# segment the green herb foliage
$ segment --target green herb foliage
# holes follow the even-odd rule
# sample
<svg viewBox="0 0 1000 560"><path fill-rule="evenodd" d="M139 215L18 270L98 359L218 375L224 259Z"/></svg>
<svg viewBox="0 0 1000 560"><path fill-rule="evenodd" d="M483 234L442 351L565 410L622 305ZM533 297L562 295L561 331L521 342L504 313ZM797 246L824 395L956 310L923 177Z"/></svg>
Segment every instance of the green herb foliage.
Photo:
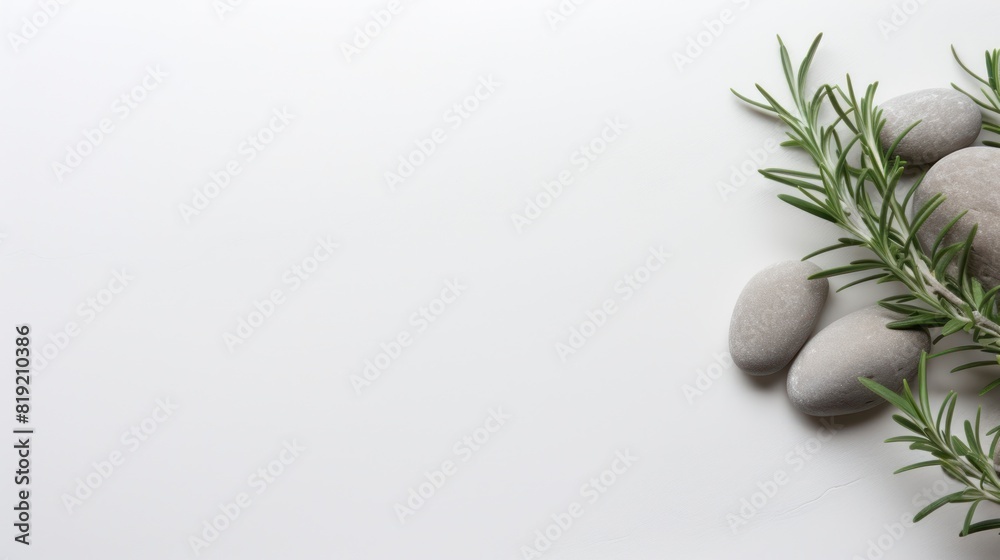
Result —
<svg viewBox="0 0 1000 560"><path fill-rule="evenodd" d="M983 96L981 100L953 83L953 87L970 97L982 108L1000 116L1000 50L987 51L985 55L987 70L987 78L983 78L964 64L953 45L952 52L956 60L963 70L976 80L984 85L979 88ZM1000 135L1000 123L984 118L982 129ZM984 141L984 144L993 147L1000 147L1000 143L993 141Z"/></svg>
<svg viewBox="0 0 1000 560"><path fill-rule="evenodd" d="M988 455L983 449L979 437L979 423L965 423L966 441L950 434L956 395L949 392L936 418L929 409L926 386L926 359L955 352L980 351L986 359L971 360L952 371L996 365L1000 356L1000 317L996 308L1000 286L988 290L968 273L968 265L977 227L958 243L944 242L964 214L953 217L930 247L922 245L916 234L945 199L934 195L910 215L905 212L923 176L907 187L901 185L906 163L895 153L901 139L918 123L914 123L887 147L880 145L879 136L886 122L874 101L878 83L870 84L859 94L848 75L844 86L824 84L810 90L807 84L808 72L822 38L817 37L797 69L779 37L780 57L792 102L783 104L760 85L755 86L763 99L755 100L733 91L742 101L783 121L789 138L781 145L805 151L814 165L813 170L761 169L760 174L795 190L798 196L782 194L778 197L795 207L839 226L847 234L836 243L807 255L805 259L842 248L859 247L869 250L871 257L819 272L815 278L852 274L864 275L844 285L841 290L869 281L900 283L906 292L883 299L879 304L902 315L890 328L940 328L936 341L962 331L969 333L971 342L920 358L918 402L906 385L901 395L862 377L861 382L904 412L894 419L916 435L888 440L909 442L911 448L930 453L935 459L906 467L898 472L926 466L939 466L966 489L939 499L915 516L917 521L946 503L972 503L961 535L1000 528L1000 519L972 523L976 508L983 501L1000 502L1000 485L992 461L1000 426L989 432L995 435ZM988 81L963 68L986 85L982 90L986 101L976 100L977 104L1000 115L1000 50L987 55ZM986 123L983 128L1000 134L1000 126ZM1000 385L1000 378L983 388L984 393Z"/></svg>
<svg viewBox="0 0 1000 560"><path fill-rule="evenodd" d="M989 359L969 362L957 369L996 364L1000 350L1000 317L997 312L998 287L987 290L967 272L976 226L962 242L946 244L945 239L963 215L955 216L930 247L923 247L916 234L945 199L942 195L933 196L909 217L905 210L920 184L919 178L907 189L899 189L906 163L893 152L913 124L884 152L878 137L885 122L874 101L877 83L869 85L860 97L848 75L845 87L822 85L808 96L806 83L807 73L822 36L816 39L798 70L794 69L784 44L779 39L781 59L793 102L787 109L760 85L756 86L765 101L755 101L734 91L739 98L757 108L775 115L787 125L789 139L782 145L805 150L817 168L811 172L783 169L761 169L761 175L797 190L799 197L783 194L778 197L797 208L840 226L849 236L804 258L834 250L859 246L869 249L873 258L863 259L818 273L815 278L860 273L867 275L842 286L840 290L869 281L903 283L908 293L883 299L880 304L905 316L889 326L893 328L941 328L942 337L964 330L972 335L972 344L947 350L951 352L978 350L989 354ZM831 109L834 115L827 124L821 122L823 109ZM983 391L1000 385L999 379Z"/></svg>
<svg viewBox="0 0 1000 560"><path fill-rule="evenodd" d="M964 489L947 495L931 503L915 515L914 522L919 521L943 505L950 503L971 503L960 536L982 531L1000 529L1000 518L973 522L977 506L984 501L1000 504L1000 481L992 461L1000 436L1000 425L994 428L985 435L992 438L987 451L983 447L980 428L981 406L977 412L975 423L965 420L963 438L952 433L953 417L958 395L952 390L945 397L936 415L931 408L927 391L926 372L927 354L922 353L918 369L918 396L914 396L906 380L900 395L867 378L859 378L865 386L891 403L904 414L892 415L895 421L915 435L889 438L886 442L898 442L909 443L909 448L930 453L934 459L913 464L897 470L896 474L924 467L941 467L950 477L965 485Z"/></svg>

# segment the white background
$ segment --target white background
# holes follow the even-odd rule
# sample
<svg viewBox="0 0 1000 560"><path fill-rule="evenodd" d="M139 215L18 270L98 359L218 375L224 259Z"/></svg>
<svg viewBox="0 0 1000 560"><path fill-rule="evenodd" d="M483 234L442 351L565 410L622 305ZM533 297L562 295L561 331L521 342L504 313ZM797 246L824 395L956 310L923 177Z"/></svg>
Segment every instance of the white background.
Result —
<svg viewBox="0 0 1000 560"><path fill-rule="evenodd" d="M12 541L14 451L2 453L5 554L11 558L194 558L190 540L241 491L253 502L203 551L203 558L513 559L575 501L584 511L542 556L555 559L738 558L995 558L996 534L957 538L964 509L947 508L902 533L891 526L917 510L913 500L944 477L930 470L892 476L893 469L925 457L879 441L901 433L886 408L837 422L845 427L816 449L819 423L789 407L783 373L761 380L713 364L726 349L729 314L743 283L758 269L832 243L837 230L776 200L780 188L754 176L724 199L718 185L780 134L770 122L739 105L727 88L751 92L756 80L783 94L775 34L800 58L817 32L825 32L814 80L882 81L880 100L916 89L968 82L949 56L953 42L978 69L983 49L995 47L1000 7L981 1L907 3L898 29L880 28L904 2L586 2L553 29L545 15L558 1L411 1L349 62L341 50L385 3L249 0L220 17L210 0L148 3L105 0L70 3L16 50L9 42L40 4L11 0L0 8L1 131L0 286L4 347L13 363L13 324L30 323L37 353L73 321L80 329L33 378L32 532L30 549ZM186 221L178 210L232 159L243 161L238 147L283 107L295 118L201 213ZM988 427L1000 419L996 398L975 399L989 372L948 374L944 361L934 367L933 395L959 388L965 405L985 404ZM402 525L394 507L447 459L459 470ZM414 340L359 396L350 378L404 329ZM275 288L288 299L232 353L223 338ZM510 218L565 169L575 181L520 233ZM439 126L447 138L393 193L384 176ZM340 248L294 293L281 277L328 235ZM561 359L556 347L609 297L619 309L573 354ZM106 117L115 127L72 172L57 177L53 165ZM409 320L454 277L468 288L422 333ZM511 418L465 463L452 448L500 407ZM672 257L627 301L614 287L661 245ZM891 291L866 286L832 297L821 319L823 326ZM580 488L611 465L619 449L639 458L593 505ZM158 399L170 399L178 408L133 453L120 435L150 416ZM616 117L628 127L584 172L570 158ZM247 481L293 440L306 449L259 495ZM456 130L444 115L489 76L501 85ZM789 480L734 532L728 517L780 470ZM95 467L117 450L125 460L78 505L64 505ZM733 19L682 69L673 58L727 8ZM112 104L141 82L150 66L167 74L124 119ZM122 268L135 278L98 314L79 313ZM1 424L13 428L13 378L0 385ZM766 153L767 166L803 165L798 154ZM809 443L804 466L788 456ZM835 254L817 260L831 266L853 255Z"/></svg>

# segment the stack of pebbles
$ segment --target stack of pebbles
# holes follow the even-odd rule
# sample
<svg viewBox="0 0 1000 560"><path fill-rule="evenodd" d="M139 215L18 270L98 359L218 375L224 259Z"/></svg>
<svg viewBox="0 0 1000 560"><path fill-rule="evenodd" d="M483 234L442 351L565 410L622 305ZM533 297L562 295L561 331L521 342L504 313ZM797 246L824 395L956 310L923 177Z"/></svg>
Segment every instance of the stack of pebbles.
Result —
<svg viewBox="0 0 1000 560"><path fill-rule="evenodd" d="M864 411L885 402L856 380L865 376L895 391L901 391L903 380L914 381L921 351L929 350L932 341L926 329L894 330L885 326L902 317L876 305L846 315L812 336L830 290L827 279L808 279L821 269L810 262L794 261L777 263L753 276L737 300L730 327L729 346L735 364L752 376L771 375L790 365L786 387L791 404L804 413L817 416L836 416ZM947 198L917 234L924 247L931 246L943 228L964 210L968 213L950 230L943 243L948 244L964 241L974 224L979 224L969 265L971 273L988 288L1000 284L1000 149L970 146L980 134L982 118L978 106L963 93L947 89L930 89L899 96L880 105L886 121L880 140L886 148L911 124L920 121L899 143L895 153L913 166L932 165L913 198L916 208L939 192Z"/></svg>

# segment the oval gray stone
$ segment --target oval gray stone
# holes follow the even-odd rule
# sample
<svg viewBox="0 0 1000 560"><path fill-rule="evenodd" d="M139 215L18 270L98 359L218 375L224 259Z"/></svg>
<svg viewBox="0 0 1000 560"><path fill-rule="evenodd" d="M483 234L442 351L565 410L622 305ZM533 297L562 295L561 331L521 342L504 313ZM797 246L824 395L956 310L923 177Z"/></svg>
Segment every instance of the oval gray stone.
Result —
<svg viewBox="0 0 1000 560"><path fill-rule="evenodd" d="M775 264L757 273L745 286L736 303L730 324L729 339L730 353L735 365L752 375L768 375L781 370L792 360L814 329L829 292L828 279L809 280L809 276L821 271L815 264L801 261L788 261Z"/></svg>
<svg viewBox="0 0 1000 560"><path fill-rule="evenodd" d="M949 230L942 243L946 246L963 241L967 238L973 224L979 224L968 266L972 275L988 288L1000 285L1000 149L985 147L970 147L946 156L929 170L914 195L914 209L920 208L935 194L941 193L947 198L931 215L918 232L918 239L925 251L929 251L940 233L949 222L963 211L969 212Z"/></svg>
<svg viewBox="0 0 1000 560"><path fill-rule="evenodd" d="M980 109L968 96L952 89L937 88L917 91L893 98L879 105L886 122L880 134L880 140L884 148L888 149L900 134L914 123L920 121L901 141L895 153L909 164L920 165L932 163L951 153L971 145L977 138L981 130L982 116Z"/></svg>
<svg viewBox="0 0 1000 560"><path fill-rule="evenodd" d="M816 416L834 416L855 413L875 407L885 401L858 382L858 377L867 377L894 391L901 391L903 379L913 382L918 368L920 352L931 348L931 338L925 329L903 330L888 329L886 325L903 317L876 305L852 313L827 326L808 342L792 364L787 381L787 391L791 402L799 411Z"/></svg>

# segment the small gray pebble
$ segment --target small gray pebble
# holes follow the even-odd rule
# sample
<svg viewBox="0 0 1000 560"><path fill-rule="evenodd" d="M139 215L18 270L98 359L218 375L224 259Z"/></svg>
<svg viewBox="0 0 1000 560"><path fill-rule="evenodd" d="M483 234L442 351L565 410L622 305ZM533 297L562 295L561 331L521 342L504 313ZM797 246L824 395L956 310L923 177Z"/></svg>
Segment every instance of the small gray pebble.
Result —
<svg viewBox="0 0 1000 560"><path fill-rule="evenodd" d="M946 246L966 240L973 224L978 224L977 232L969 262L969 270L985 287L990 288L1000 284L1000 149L985 147L970 147L951 154L941 160L928 171L914 196L914 209L921 208L934 194L943 193L946 198L942 205L935 210L918 232L918 239L926 252L930 250L939 234L952 219L963 211L969 211L949 232L942 243Z"/></svg>
<svg viewBox="0 0 1000 560"><path fill-rule="evenodd" d="M814 329L829 292L829 283L827 279L808 280L809 276L821 271L815 264L801 261L788 261L773 265L759 272L747 284L739 296L732 316L729 334L730 353L735 364L751 375L768 375L781 370L792 360Z"/></svg>
<svg viewBox="0 0 1000 560"><path fill-rule="evenodd" d="M816 416L834 416L854 413L869 409L886 402L857 381L859 377L867 377L894 391L901 391L903 378L913 382L918 368L920 351L930 349L931 338L925 329L895 330L887 328L887 324L900 319L900 315L876 305L852 313L827 326L808 342L792 364L787 381L787 390L791 403L802 412Z"/></svg>
<svg viewBox="0 0 1000 560"><path fill-rule="evenodd" d="M932 163L951 153L971 145L977 138L981 130L982 116L980 109L968 96L952 89L937 88L917 91L893 98L879 105L886 122L880 134L880 140L884 148L888 149L900 134L915 122L920 121L901 141L895 153L911 165L923 165Z"/></svg>

